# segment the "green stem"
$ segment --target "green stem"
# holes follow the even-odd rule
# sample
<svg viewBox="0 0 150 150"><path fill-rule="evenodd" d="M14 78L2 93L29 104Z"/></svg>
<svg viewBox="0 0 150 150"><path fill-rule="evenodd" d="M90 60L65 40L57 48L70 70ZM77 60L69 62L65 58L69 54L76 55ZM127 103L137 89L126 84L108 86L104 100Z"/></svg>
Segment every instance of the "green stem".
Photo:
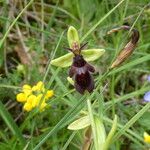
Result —
<svg viewBox="0 0 150 150"><path fill-rule="evenodd" d="M4 88L17 89L21 89L21 87L10 85L0 84L0 88Z"/></svg>
<svg viewBox="0 0 150 150"><path fill-rule="evenodd" d="M95 150L98 150L98 146L96 133L95 129L96 129L93 115L92 110L92 108L91 103L89 99L87 99L87 103L89 115L91 124L93 137Z"/></svg>

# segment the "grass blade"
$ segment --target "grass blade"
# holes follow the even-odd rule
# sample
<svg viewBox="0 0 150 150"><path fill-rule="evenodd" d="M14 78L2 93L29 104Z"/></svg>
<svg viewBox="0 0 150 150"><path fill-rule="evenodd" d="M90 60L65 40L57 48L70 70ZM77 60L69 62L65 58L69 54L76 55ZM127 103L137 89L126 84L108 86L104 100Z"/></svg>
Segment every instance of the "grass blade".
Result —
<svg viewBox="0 0 150 150"><path fill-rule="evenodd" d="M94 25L93 26L82 38L81 40L81 44L86 38L86 37L94 31L99 24L100 26L100 22L101 23L114 11L125 1L123 0L122 0L112 9L103 17Z"/></svg>
<svg viewBox="0 0 150 150"><path fill-rule="evenodd" d="M131 118L119 132L115 135L113 139L114 141L118 139L119 137L125 133L127 129L128 129L142 116L150 107L150 103L147 103L135 116Z"/></svg>
<svg viewBox="0 0 150 150"><path fill-rule="evenodd" d="M0 41L0 48L1 48L4 41L9 33L11 29L15 24L20 17L27 8L31 5L34 0L31 0L22 10L19 14L11 24L6 32L3 37Z"/></svg>
<svg viewBox="0 0 150 150"><path fill-rule="evenodd" d="M14 121L14 120L4 106L0 100L0 114L3 119L7 125L14 135L16 135L16 136L19 140L22 146L24 146L26 142L25 141L25 140L20 131L20 130Z"/></svg>
<svg viewBox="0 0 150 150"><path fill-rule="evenodd" d="M35 150L39 149L41 145L45 143L47 139L57 131L60 129L61 129L62 125L64 127L65 124L66 126L66 121L67 123L69 117L75 112L73 111L77 111L76 110L81 104L82 103L85 101L82 99L80 99L76 105L61 119L51 131L49 131L47 135L42 139L41 140L33 149L34 150Z"/></svg>

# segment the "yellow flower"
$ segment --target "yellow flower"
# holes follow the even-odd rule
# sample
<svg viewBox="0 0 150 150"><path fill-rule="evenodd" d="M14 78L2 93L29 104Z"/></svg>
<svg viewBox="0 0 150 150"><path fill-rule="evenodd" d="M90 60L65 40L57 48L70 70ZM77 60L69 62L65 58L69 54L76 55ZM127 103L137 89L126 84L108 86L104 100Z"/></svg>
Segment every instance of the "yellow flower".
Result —
<svg viewBox="0 0 150 150"><path fill-rule="evenodd" d="M30 95L27 99L27 103L29 103L31 105L33 106L31 107L35 107L37 104L37 97L34 95Z"/></svg>
<svg viewBox="0 0 150 150"><path fill-rule="evenodd" d="M44 88L44 83L41 81L39 81L36 86L37 86L37 90L40 91L42 91Z"/></svg>
<svg viewBox="0 0 150 150"><path fill-rule="evenodd" d="M45 102L45 100L43 96L43 94L39 94L37 97L37 107L41 101L41 104L44 100ZM42 100L42 98L43 98L43 99Z"/></svg>
<svg viewBox="0 0 150 150"><path fill-rule="evenodd" d="M16 97L17 101L19 102L23 102L24 104L23 109L28 112L35 108L36 107L38 107L40 111L43 111L46 107L47 106L46 99L47 99L53 96L54 95L54 91L53 90L49 90L45 93L44 83L41 81L40 80L37 84L32 87L30 85L26 84L22 87L22 92L17 94Z"/></svg>
<svg viewBox="0 0 150 150"><path fill-rule="evenodd" d="M40 111L42 111L46 108L47 104L45 101L45 99L44 94L39 94L37 97L37 107L41 108L40 109Z"/></svg>
<svg viewBox="0 0 150 150"><path fill-rule="evenodd" d="M46 108L47 104L48 103L42 102L40 106L40 111L42 111Z"/></svg>
<svg viewBox="0 0 150 150"><path fill-rule="evenodd" d="M144 140L146 143L150 143L150 135L148 133L144 132Z"/></svg>
<svg viewBox="0 0 150 150"><path fill-rule="evenodd" d="M24 89L27 90L25 89L31 90L31 86L27 84L26 84L24 85L23 86L23 91Z"/></svg>
<svg viewBox="0 0 150 150"><path fill-rule="evenodd" d="M17 94L16 98L18 102L26 102L27 98L27 95L24 93L21 93Z"/></svg>
<svg viewBox="0 0 150 150"><path fill-rule="evenodd" d="M32 89L30 85L26 84L23 86L23 91L26 95L30 95L32 93Z"/></svg>
<svg viewBox="0 0 150 150"><path fill-rule="evenodd" d="M52 90L48 90L45 96L46 99L50 98L54 95L54 91Z"/></svg>
<svg viewBox="0 0 150 150"><path fill-rule="evenodd" d="M32 110L33 107L32 106L30 103L25 103L23 109L28 112Z"/></svg>
<svg viewBox="0 0 150 150"><path fill-rule="evenodd" d="M32 91L37 91L37 86L33 86L32 89Z"/></svg>
<svg viewBox="0 0 150 150"><path fill-rule="evenodd" d="M40 91L44 92L45 91L44 84L42 81L39 81L36 85L32 87L32 91Z"/></svg>

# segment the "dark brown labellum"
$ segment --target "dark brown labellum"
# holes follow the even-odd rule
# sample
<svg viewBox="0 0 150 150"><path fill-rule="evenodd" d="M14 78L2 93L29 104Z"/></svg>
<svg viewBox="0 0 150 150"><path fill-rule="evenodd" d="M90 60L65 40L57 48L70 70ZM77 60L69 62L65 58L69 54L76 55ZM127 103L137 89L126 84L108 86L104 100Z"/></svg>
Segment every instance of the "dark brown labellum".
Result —
<svg viewBox="0 0 150 150"><path fill-rule="evenodd" d="M84 94L85 90L89 91L87 92L92 92L94 88L94 83L93 78L91 74L91 72L94 72L95 71L94 67L89 64L84 60L83 56L79 53L78 54L73 52L75 54L74 56L72 65L69 71L69 76L74 79L75 82L74 85L76 89L79 93ZM78 51L80 52L83 47L82 45L81 47ZM71 50L70 48L69 50Z"/></svg>

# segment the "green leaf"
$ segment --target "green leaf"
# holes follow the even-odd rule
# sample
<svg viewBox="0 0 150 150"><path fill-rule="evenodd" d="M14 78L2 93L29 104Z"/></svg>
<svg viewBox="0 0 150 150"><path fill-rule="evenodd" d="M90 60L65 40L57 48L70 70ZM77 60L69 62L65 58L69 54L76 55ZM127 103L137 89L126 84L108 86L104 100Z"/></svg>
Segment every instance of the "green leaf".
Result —
<svg viewBox="0 0 150 150"><path fill-rule="evenodd" d="M108 148L109 148L112 141L112 140L117 128L117 115L115 115L113 122L112 127L106 139L104 146L104 150L108 150Z"/></svg>
<svg viewBox="0 0 150 150"><path fill-rule="evenodd" d="M99 117L95 116L94 118L96 134L98 145L98 149L101 149L102 148L103 150L105 142L106 138L106 133L105 128L103 122Z"/></svg>
<svg viewBox="0 0 150 150"><path fill-rule="evenodd" d="M51 61L51 65L53 65L59 67L67 67L71 66L74 55L73 53L69 53L67 54L62 56ZM96 60L97 59L104 54L105 50L103 49L90 49L86 50L82 50L81 53L84 57L87 62Z"/></svg>
<svg viewBox="0 0 150 150"><path fill-rule="evenodd" d="M90 120L89 116L86 116L82 117L76 120L68 126L68 129L71 130L78 130L83 129L89 126L90 124Z"/></svg>
<svg viewBox="0 0 150 150"><path fill-rule="evenodd" d="M104 150L104 148L106 137L106 133L105 128L103 122L99 117L95 116L94 118L95 126L96 135L97 143L97 150L101 149Z"/></svg>
<svg viewBox="0 0 150 150"><path fill-rule="evenodd" d="M92 109L91 100L89 99L87 99L87 104L89 116L91 124L92 133L94 146L94 150L101 150L99 149L98 148L98 142L96 130L96 124L94 118L93 110Z"/></svg>
<svg viewBox="0 0 150 150"><path fill-rule="evenodd" d="M77 43L80 47L79 35L78 37L78 31L72 26L70 26L67 33L67 37L70 49L71 48L73 48L73 43Z"/></svg>

